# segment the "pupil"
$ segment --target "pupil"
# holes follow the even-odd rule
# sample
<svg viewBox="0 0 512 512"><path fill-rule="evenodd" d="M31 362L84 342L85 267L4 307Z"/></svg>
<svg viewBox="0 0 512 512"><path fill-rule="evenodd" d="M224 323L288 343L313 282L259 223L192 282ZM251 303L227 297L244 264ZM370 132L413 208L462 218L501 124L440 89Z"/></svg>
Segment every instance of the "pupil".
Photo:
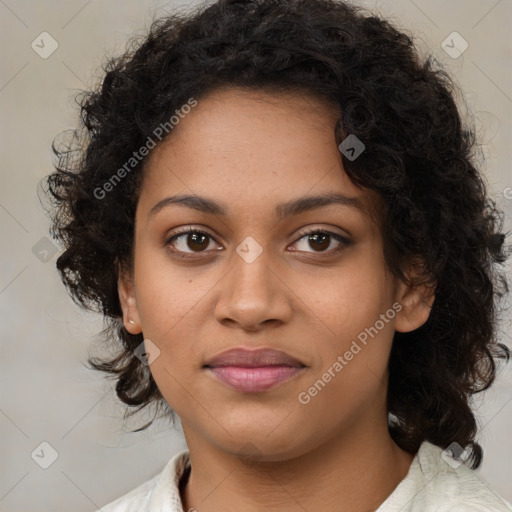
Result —
<svg viewBox="0 0 512 512"><path fill-rule="evenodd" d="M207 237L206 235L198 233L193 233L188 236L192 238L193 242L187 244L189 248L193 250L198 248L197 245L200 245L199 249L203 249L207 247L208 243L204 244ZM202 242L198 241L198 239L202 239ZM194 248L194 244L196 244L195 246Z"/></svg>
<svg viewBox="0 0 512 512"><path fill-rule="evenodd" d="M329 235L321 234L315 234L310 236L310 242L312 238L313 239L317 248L313 247L314 248L324 249L328 247L329 243L325 246L325 242ZM319 242L318 244L319 239L323 239ZM322 243L324 244L322 247Z"/></svg>

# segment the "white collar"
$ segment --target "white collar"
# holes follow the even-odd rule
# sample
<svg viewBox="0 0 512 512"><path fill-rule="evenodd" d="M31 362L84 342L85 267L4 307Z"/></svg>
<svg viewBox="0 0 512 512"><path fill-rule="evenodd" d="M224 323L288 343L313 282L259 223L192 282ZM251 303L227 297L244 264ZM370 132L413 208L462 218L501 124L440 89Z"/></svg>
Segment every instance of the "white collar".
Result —
<svg viewBox="0 0 512 512"><path fill-rule="evenodd" d="M173 456L160 474L156 478L155 486L149 502L149 510L161 512L184 512L183 509L179 489L179 484L180 480L190 463L189 451L185 450Z"/></svg>
<svg viewBox="0 0 512 512"><path fill-rule="evenodd" d="M413 512L429 510L458 511L457 505L468 502L480 507L471 510L502 511L511 511L510 505L487 485L474 471L463 465L456 468L447 463L441 448L425 440L414 458L407 475L375 512ZM146 510L150 512L184 512L179 489L180 480L190 465L190 451L185 450L172 457L160 474L156 476L125 497L115 501L114 507L102 509L106 512L121 512L128 511L126 498L135 508L129 510Z"/></svg>

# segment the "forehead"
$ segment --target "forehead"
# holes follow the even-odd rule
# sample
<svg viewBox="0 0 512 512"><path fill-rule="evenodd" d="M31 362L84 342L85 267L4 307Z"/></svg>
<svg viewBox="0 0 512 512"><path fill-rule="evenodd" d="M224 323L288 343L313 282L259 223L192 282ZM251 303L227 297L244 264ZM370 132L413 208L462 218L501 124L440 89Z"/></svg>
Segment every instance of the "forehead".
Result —
<svg viewBox="0 0 512 512"><path fill-rule="evenodd" d="M284 202L290 198L316 193L337 192L353 197L359 197L363 203L373 203L375 199L371 193L355 186L345 173L335 138L335 126L340 114L336 106L325 100L303 92L273 93L243 89L224 89L214 91L198 100L197 105L179 121L167 137L150 155L145 167L145 174L141 197L150 195L153 201L168 194L184 193L221 197L224 203L249 202L255 205Z"/></svg>
<svg viewBox="0 0 512 512"><path fill-rule="evenodd" d="M167 145L192 146L203 149L213 149L223 154L234 151L239 154L261 142L268 148L277 147L298 149L299 141L308 140L308 147L325 141L326 134L334 143L334 129L340 113L339 108L323 99L317 98L305 92L286 92L273 93L241 88L223 88L209 93L199 99L196 106L180 120L158 150ZM215 146L215 142L222 142L222 146Z"/></svg>

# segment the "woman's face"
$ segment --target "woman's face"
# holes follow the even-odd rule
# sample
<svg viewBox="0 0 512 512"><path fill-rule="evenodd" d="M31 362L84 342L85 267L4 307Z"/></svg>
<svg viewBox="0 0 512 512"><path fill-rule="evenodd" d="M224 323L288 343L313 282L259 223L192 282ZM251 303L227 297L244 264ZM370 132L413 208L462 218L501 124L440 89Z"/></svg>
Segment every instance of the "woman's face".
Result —
<svg viewBox="0 0 512 512"><path fill-rule="evenodd" d="M404 285L388 273L385 265L381 232L370 216L378 198L373 192L357 188L346 176L333 133L337 117L335 109L312 97L295 94L280 96L237 89L214 92L199 101L174 129L166 141L150 153L136 214L134 276L119 281L126 328L150 341L153 360L149 368L165 400L179 414L187 440L199 439L231 454L250 450L266 460L279 460L301 455L336 436L368 431L386 423L387 364L394 330L411 330L427 320L425 314L414 316L408 304L413 302ZM220 353L236 347L249 349L266 348L282 351L301 363L301 368L282 367L261 369L228 368L212 370L205 365ZM200 198L193 203L168 200L179 195ZM321 234L307 235L314 228ZM320 196L325 200L305 199Z"/></svg>

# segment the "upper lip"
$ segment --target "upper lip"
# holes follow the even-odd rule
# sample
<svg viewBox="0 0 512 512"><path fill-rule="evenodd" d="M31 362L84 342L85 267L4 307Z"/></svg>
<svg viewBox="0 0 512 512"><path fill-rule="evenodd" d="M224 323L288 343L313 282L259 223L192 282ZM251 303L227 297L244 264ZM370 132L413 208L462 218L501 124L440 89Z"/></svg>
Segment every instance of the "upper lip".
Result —
<svg viewBox="0 0 512 512"><path fill-rule="evenodd" d="M268 348L250 349L239 347L238 348L230 349L223 352L209 360L204 366L209 367L229 366L250 367L274 366L277 365L281 366L302 367L306 366L302 362L282 351Z"/></svg>

